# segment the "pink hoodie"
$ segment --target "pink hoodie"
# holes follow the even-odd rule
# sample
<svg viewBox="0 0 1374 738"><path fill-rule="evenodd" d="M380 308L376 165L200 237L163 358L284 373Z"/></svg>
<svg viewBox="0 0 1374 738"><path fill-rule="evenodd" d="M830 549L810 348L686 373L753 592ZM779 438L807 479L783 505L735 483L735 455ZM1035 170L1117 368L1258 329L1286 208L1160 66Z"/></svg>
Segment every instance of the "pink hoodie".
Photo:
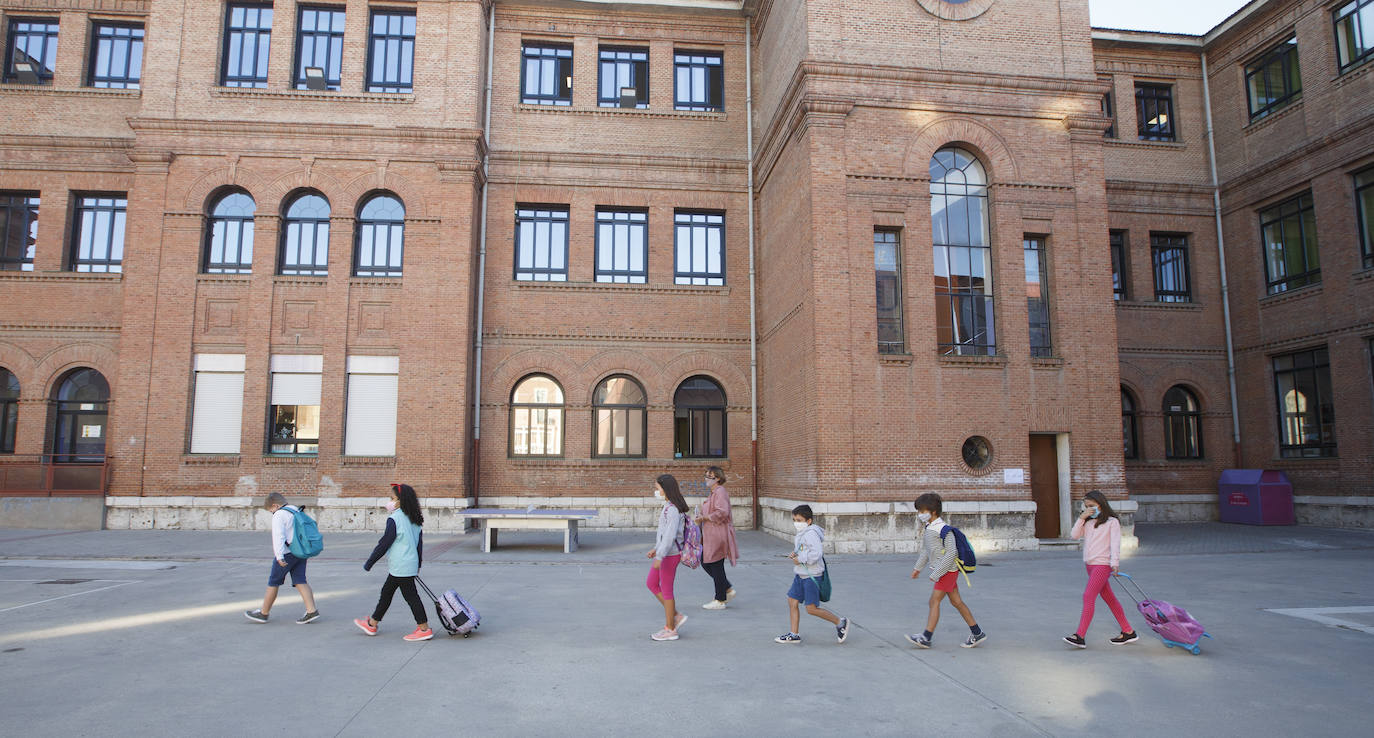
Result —
<svg viewBox="0 0 1374 738"><path fill-rule="evenodd" d="M1092 565L1107 565L1115 567L1119 565L1121 537L1121 529L1119 521L1114 517L1099 525L1094 519L1086 522L1080 517L1076 522L1070 535L1074 539L1084 538L1083 555L1085 563Z"/></svg>

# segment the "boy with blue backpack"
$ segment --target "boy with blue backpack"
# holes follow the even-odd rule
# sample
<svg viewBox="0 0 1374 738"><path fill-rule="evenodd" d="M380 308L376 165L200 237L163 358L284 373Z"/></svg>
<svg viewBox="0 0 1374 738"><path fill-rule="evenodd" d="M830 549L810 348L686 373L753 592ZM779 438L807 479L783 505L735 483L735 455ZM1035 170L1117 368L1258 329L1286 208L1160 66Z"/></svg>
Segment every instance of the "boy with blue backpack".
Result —
<svg viewBox="0 0 1374 738"><path fill-rule="evenodd" d="M287 505L283 494L274 492L267 497L264 507L272 514L271 531L273 558L266 593L261 608L244 612L247 618L256 623L266 623L280 588L289 572L293 587L300 593L307 612L296 621L297 625L311 623L320 617L311 588L306 580L307 559L322 551L322 541L315 522L296 506Z"/></svg>
<svg viewBox="0 0 1374 738"><path fill-rule="evenodd" d="M975 564L972 550L962 532L942 520L942 499L938 494L926 493L917 498L914 504L920 524L918 528L918 560L911 575L916 580L929 563L929 577L934 583L929 602L929 613L924 633L905 635L908 640L920 648L929 649L932 644L933 633L939 621L941 603L947 595L968 626L972 634L960 645L964 648L974 648L987 638L987 634L981 629L958 591L957 582L961 572L972 571Z"/></svg>

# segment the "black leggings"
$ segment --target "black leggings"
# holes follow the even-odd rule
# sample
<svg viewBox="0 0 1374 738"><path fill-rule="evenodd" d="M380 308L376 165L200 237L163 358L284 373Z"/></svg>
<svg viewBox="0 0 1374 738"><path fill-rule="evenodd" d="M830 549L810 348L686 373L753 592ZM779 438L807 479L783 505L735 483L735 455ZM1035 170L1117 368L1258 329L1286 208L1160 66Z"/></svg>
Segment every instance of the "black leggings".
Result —
<svg viewBox="0 0 1374 738"><path fill-rule="evenodd" d="M723 558L714 562L703 562L702 567L705 572L710 575L714 583L715 593L715 600L724 602L726 600L727 592L732 586L728 579L725 570L725 559Z"/></svg>
<svg viewBox="0 0 1374 738"><path fill-rule="evenodd" d="M404 598L409 606L417 624L427 623L428 619L423 603L418 593L415 581L417 577L399 577L389 574L383 585L377 605L372 616L373 620L380 622L391 604L396 590L400 589Z"/></svg>

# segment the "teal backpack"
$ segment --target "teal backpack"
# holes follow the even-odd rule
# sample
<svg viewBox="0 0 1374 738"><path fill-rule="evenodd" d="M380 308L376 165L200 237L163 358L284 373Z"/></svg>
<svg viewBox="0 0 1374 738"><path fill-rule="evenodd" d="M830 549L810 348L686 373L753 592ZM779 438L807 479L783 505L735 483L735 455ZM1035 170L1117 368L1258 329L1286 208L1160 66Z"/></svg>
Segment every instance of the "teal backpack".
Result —
<svg viewBox="0 0 1374 738"><path fill-rule="evenodd" d="M299 559L307 559L315 556L323 551L323 540L316 521L295 506L286 508L293 514L294 535L289 547L291 554Z"/></svg>

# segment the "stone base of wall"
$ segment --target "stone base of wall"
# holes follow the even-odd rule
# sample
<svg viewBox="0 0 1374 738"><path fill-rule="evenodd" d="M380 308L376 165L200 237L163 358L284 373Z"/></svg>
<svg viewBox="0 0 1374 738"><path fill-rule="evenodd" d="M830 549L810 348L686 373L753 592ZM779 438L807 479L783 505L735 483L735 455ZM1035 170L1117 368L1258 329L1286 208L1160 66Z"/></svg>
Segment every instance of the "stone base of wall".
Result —
<svg viewBox="0 0 1374 738"><path fill-rule="evenodd" d="M264 497L108 497L105 501L105 528L110 529L236 530L266 530L270 525L270 517L262 507ZM322 531L349 532L373 532L383 530L388 513L385 509L386 498L300 498L289 499L317 520ZM471 522L460 512L470 506L471 498L435 498L423 500L426 531L456 534L464 534L473 530Z"/></svg>
<svg viewBox="0 0 1374 738"><path fill-rule="evenodd" d="M1298 524L1330 527L1353 528L1374 528L1374 497L1364 497L1295 496L1295 513Z"/></svg>
<svg viewBox="0 0 1374 738"><path fill-rule="evenodd" d="M647 497L574 497L562 498L534 497L483 497L480 501L481 508L524 509L533 503L539 509L593 509L598 511L597 517L578 524L581 530L611 529L656 530L664 503L654 498ZM737 529L752 529L751 499L731 498L733 520ZM684 498L693 514L705 498L688 496Z"/></svg>
<svg viewBox="0 0 1374 738"><path fill-rule="evenodd" d="M1219 519L1217 496L1213 494L1180 494L1178 495L1135 495L1130 499L1139 506L1135 519L1141 522L1160 523L1215 521Z"/></svg>
<svg viewBox="0 0 1374 738"><path fill-rule="evenodd" d="M101 530L104 524L105 507L101 496L61 496L57 497L0 497L0 528L63 530Z"/></svg>

